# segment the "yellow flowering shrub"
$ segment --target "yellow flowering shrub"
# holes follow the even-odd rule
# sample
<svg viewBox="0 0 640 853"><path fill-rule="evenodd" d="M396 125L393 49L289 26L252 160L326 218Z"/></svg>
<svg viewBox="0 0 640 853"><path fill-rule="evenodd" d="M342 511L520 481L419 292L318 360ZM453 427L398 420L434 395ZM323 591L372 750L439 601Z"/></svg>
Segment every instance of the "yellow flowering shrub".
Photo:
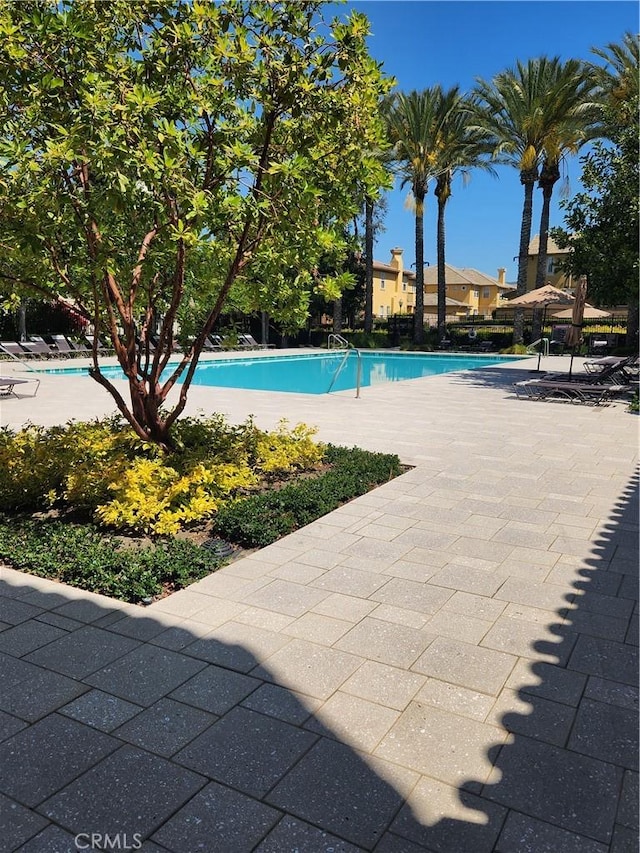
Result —
<svg viewBox="0 0 640 853"><path fill-rule="evenodd" d="M316 467L322 461L323 447L312 439L318 430L300 422L291 430L286 419L282 419L275 431L259 434L256 443L256 468L263 473L271 475L278 475L297 470L306 470Z"/></svg>

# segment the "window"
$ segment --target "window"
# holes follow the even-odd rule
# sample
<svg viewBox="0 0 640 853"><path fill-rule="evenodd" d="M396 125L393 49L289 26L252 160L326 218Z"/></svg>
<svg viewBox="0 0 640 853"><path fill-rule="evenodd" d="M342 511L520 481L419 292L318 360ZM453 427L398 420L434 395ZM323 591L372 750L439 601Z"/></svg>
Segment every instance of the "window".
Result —
<svg viewBox="0 0 640 853"><path fill-rule="evenodd" d="M555 262L553 258L548 258L547 261L547 274L553 274L555 271Z"/></svg>
<svg viewBox="0 0 640 853"><path fill-rule="evenodd" d="M483 287L483 291L482 295L484 299L489 299L490 297L490 287Z"/></svg>
<svg viewBox="0 0 640 853"><path fill-rule="evenodd" d="M406 282L403 282L402 284L402 288L403 292L406 292L407 290L407 286Z"/></svg>
<svg viewBox="0 0 640 853"><path fill-rule="evenodd" d="M475 288L473 292L474 297L477 298L479 297L479 289Z"/></svg>
<svg viewBox="0 0 640 853"><path fill-rule="evenodd" d="M385 290L385 280L386 279L382 278L380 280L380 288L381 290Z"/></svg>

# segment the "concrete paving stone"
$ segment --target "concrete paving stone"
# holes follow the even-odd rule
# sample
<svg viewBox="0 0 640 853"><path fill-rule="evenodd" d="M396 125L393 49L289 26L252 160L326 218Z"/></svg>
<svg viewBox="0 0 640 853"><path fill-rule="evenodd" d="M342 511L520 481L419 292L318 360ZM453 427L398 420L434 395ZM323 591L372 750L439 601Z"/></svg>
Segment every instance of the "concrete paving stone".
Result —
<svg viewBox="0 0 640 853"><path fill-rule="evenodd" d="M350 548L355 548L362 539L358 534L353 534L343 530L334 532L327 537L325 534L313 536L306 533L306 528L302 528L301 530L291 535L294 536L299 544L304 546L305 551L313 549L324 549L330 552L339 553L348 553Z"/></svg>
<svg viewBox="0 0 640 853"><path fill-rule="evenodd" d="M466 784L470 779L481 784L487 779L492 767L488 754L490 749L504 742L506 734L497 726L487 724L414 700L409 705L375 751L377 756L410 768L424 775L455 785Z"/></svg>
<svg viewBox="0 0 640 853"><path fill-rule="evenodd" d="M66 634L64 630L34 619L30 619L4 631L0 635L0 651L10 654L16 657L20 657Z"/></svg>
<svg viewBox="0 0 640 853"><path fill-rule="evenodd" d="M638 562L635 554L631 557L626 558L617 553L611 560L609 566L609 570L616 573L624 575L632 575L637 584L637 568Z"/></svg>
<svg viewBox="0 0 640 853"><path fill-rule="evenodd" d="M439 853L490 853L504 821L506 810L501 806L486 801L466 790L459 789L430 778L421 778L391 825L391 831L407 839L407 845L412 842ZM414 847L397 847L397 853L409 853Z"/></svg>
<svg viewBox="0 0 640 853"><path fill-rule="evenodd" d="M458 534L444 531L442 524L438 523L434 521L433 526L432 524L421 526L422 522L418 522L416 526L400 533L393 539L393 544L403 547L417 547L440 550L447 550L458 538Z"/></svg>
<svg viewBox="0 0 640 853"><path fill-rule="evenodd" d="M566 554L572 554L595 561L609 561L613 555L616 545L603 539L591 540L587 540L574 537L558 536L555 540L549 547L549 551Z"/></svg>
<svg viewBox="0 0 640 853"><path fill-rule="evenodd" d="M568 663L568 668L582 673L604 677L611 680L633 685L638 684L638 649L628 645L586 635L580 635Z"/></svg>
<svg viewBox="0 0 640 853"><path fill-rule="evenodd" d="M637 686L622 683L605 679L595 676L589 676L584 694L586 698L624 708L637 711L639 704L639 691Z"/></svg>
<svg viewBox="0 0 640 853"><path fill-rule="evenodd" d="M172 817L153 835L153 840L172 853L186 853L190 851L211 851L212 840L220 853L249 853L282 817L280 812L243 794L216 783L211 782Z"/></svg>
<svg viewBox="0 0 640 853"><path fill-rule="evenodd" d="M364 699L369 700L396 710L402 711L424 684L425 678L421 675L373 661L366 661L342 686L341 690Z"/></svg>
<svg viewBox="0 0 640 853"><path fill-rule="evenodd" d="M449 554L477 558L495 563L496 562L500 563L506 560L513 554L514 546L510 544L500 543L494 540L488 541L483 540L469 536L461 536L452 543L446 547Z"/></svg>
<svg viewBox="0 0 640 853"><path fill-rule="evenodd" d="M156 607L164 602L168 603L178 595L183 597L191 593L210 596L228 601L236 601L253 591L259 589L264 586L268 579L262 578L245 579L234 575L228 572L223 568L191 585L186 589L165 599L152 606Z"/></svg>
<svg viewBox="0 0 640 853"><path fill-rule="evenodd" d="M258 713L243 707L236 707L175 755L174 761L208 777L248 794L259 798L264 796L310 748L317 739L316 735L275 718Z"/></svg>
<svg viewBox="0 0 640 853"><path fill-rule="evenodd" d="M20 847L17 853L77 853L81 849L76 842L76 836L66 832L50 823L46 828L28 841L27 843ZM87 843L88 839L84 836L78 839L80 845Z"/></svg>
<svg viewBox="0 0 640 853"><path fill-rule="evenodd" d="M480 722L484 722L494 702L494 697L434 678L428 678L423 686L415 697L416 701L438 708L444 711L465 716Z"/></svg>
<svg viewBox="0 0 640 853"><path fill-rule="evenodd" d="M0 711L0 742L6 740L26 727L27 723L23 720L17 718L10 714Z"/></svg>
<svg viewBox="0 0 640 853"><path fill-rule="evenodd" d="M487 536L490 537L504 527L508 523L504 517L497 518L493 515L471 514L467 518L460 520L459 524L468 529L469 532L473 532L474 536L481 531Z"/></svg>
<svg viewBox="0 0 640 853"><path fill-rule="evenodd" d="M192 644L194 640L211 632L211 626L198 623L193 620L185 620L178 616L180 624L165 629L159 634L153 637L149 641L150 644L174 651L181 651L187 646Z"/></svg>
<svg viewBox="0 0 640 853"><path fill-rule="evenodd" d="M638 576L634 577L630 574L621 576L621 581L619 589L617 593L618 597L632 600L632 601L637 603L639 594L638 585L639 587Z"/></svg>
<svg viewBox="0 0 640 853"><path fill-rule="evenodd" d="M274 684L266 683L242 700L242 706L295 725L302 725L322 704L321 700L294 692Z"/></svg>
<svg viewBox="0 0 640 853"><path fill-rule="evenodd" d="M534 819L515 811L510 811L495 848L495 853L561 853L609 853L608 846L585 836L564 830L545 822Z"/></svg>
<svg viewBox="0 0 640 853"><path fill-rule="evenodd" d="M430 584L445 587L456 591L460 591L487 596L492 596L506 579L508 576L506 571L491 572L451 563L436 572L430 579Z"/></svg>
<svg viewBox="0 0 640 853"><path fill-rule="evenodd" d="M299 616L324 599L328 594L325 590L277 579L271 581L260 589L252 592L242 600L247 604L295 617ZM324 574L323 579L328 575Z"/></svg>
<svg viewBox="0 0 640 853"><path fill-rule="evenodd" d="M429 584L422 584L400 578L391 578L384 586L371 594L368 598L390 605L418 611L424 614L435 614L452 595L452 591Z"/></svg>
<svg viewBox="0 0 640 853"><path fill-rule="evenodd" d="M36 618L37 621L63 629L64 631L71 632L83 627L83 623L78 622L54 612L44 611Z"/></svg>
<svg viewBox="0 0 640 853"><path fill-rule="evenodd" d="M267 659L264 664L255 668L252 673L253 676L277 683L294 691L320 699L325 700L347 680L363 662L363 658L334 648L328 648L301 640L293 639L290 643Z"/></svg>
<svg viewBox="0 0 640 853"><path fill-rule="evenodd" d="M274 632L278 632L283 630L294 621L294 617L278 614L273 611L255 607L246 607L243 611L236 616L232 622L239 623Z"/></svg>
<svg viewBox="0 0 640 853"><path fill-rule="evenodd" d="M273 568L269 573L269 578L284 580L303 585L309 584L316 579L323 576L328 570L300 563L296 557L296 560Z"/></svg>
<svg viewBox="0 0 640 853"><path fill-rule="evenodd" d="M382 835L403 801L417 780L417 775L410 771L367 756L366 761L353 749L332 739L321 738L301 760L267 796L267 802L297 817L366 849L371 849Z"/></svg>
<svg viewBox="0 0 640 853"><path fill-rule="evenodd" d="M437 637L411 668L425 675L491 695L497 695L510 675L517 660L513 655L487 648L483 648L452 639Z"/></svg>
<svg viewBox="0 0 640 853"><path fill-rule="evenodd" d="M283 629L284 634L324 645L331 645L353 627L352 623L345 620L334 619L330 617L311 612L307 612Z"/></svg>
<svg viewBox="0 0 640 853"><path fill-rule="evenodd" d="M383 574L416 582L423 583L430 580L437 571L435 567L404 560L398 560L382 570Z"/></svg>
<svg viewBox="0 0 640 853"><path fill-rule="evenodd" d="M400 715L399 712L374 702L338 690L317 710L312 718L306 723L305 728L322 735L334 738L361 751L372 752Z"/></svg>
<svg viewBox="0 0 640 853"><path fill-rule="evenodd" d="M516 546L536 549L547 550L558 537L554 534L546 532L544 527L524 525L524 522L510 522L505 527L498 531L492 536L491 541Z"/></svg>
<svg viewBox="0 0 640 853"><path fill-rule="evenodd" d="M150 645L143 645L111 664L94 673L85 680L92 686L140 705L148 706L177 687L206 666L204 662L185 655Z"/></svg>
<svg viewBox="0 0 640 853"><path fill-rule="evenodd" d="M428 848L422 845L415 844L407 839L393 833L387 832L382 837L380 841L375 848L374 853L426 853L434 853L435 848Z"/></svg>
<svg viewBox="0 0 640 853"><path fill-rule="evenodd" d="M587 592L577 594L575 598L575 604L580 610L620 619L628 619L633 611L633 603L629 600L615 596L603 595L589 589Z"/></svg>
<svg viewBox="0 0 640 853"><path fill-rule="evenodd" d="M0 793L0 825L2 829L2 836L0 840L1 849L7 853L16 850L25 842L45 827L48 822L44 818Z"/></svg>
<svg viewBox="0 0 640 853"><path fill-rule="evenodd" d="M83 678L126 654L137 646L136 641L92 626L86 626L66 635L31 653L22 659L74 678Z"/></svg>
<svg viewBox="0 0 640 853"><path fill-rule="evenodd" d="M421 613L417 610L411 610L386 604L380 604L369 614L374 618L383 621L418 629L424 629L429 620L429 615Z"/></svg>
<svg viewBox="0 0 640 853"><path fill-rule="evenodd" d="M546 566L551 568L559 561L561 554L540 549L517 546L512 549L507 561L503 564L503 568L507 569L512 565L516 566L527 563L533 566L542 567Z"/></svg>
<svg viewBox="0 0 640 853"><path fill-rule="evenodd" d="M354 596L350 596L338 593L332 593L316 605L311 611L314 612L350 622L358 622L370 613L376 608L376 603L358 598Z"/></svg>
<svg viewBox="0 0 640 853"><path fill-rule="evenodd" d="M395 528L400 531L412 527L415 523L416 519L412 518L410 514L412 509L420 504L414 503L407 503L405 499L402 503L410 512L406 514L398 510L397 504L401 502L396 502L392 505L396 509L393 511L389 511L375 520L377 524L386 527ZM388 510L393 509L390 506Z"/></svg>
<svg viewBox="0 0 640 853"><path fill-rule="evenodd" d="M169 699L162 699L119 728L113 733L121 739L155 754L168 758L217 721L218 717L188 705Z"/></svg>
<svg viewBox="0 0 640 853"><path fill-rule="evenodd" d="M40 805L39 811L72 833L96 831L112 836L118 834L131 840L137 832L144 839L155 831L205 784L204 778L161 758L126 744Z"/></svg>
<svg viewBox="0 0 640 853"><path fill-rule="evenodd" d="M456 591L447 602L443 605L442 612L450 612L454 613L492 621L498 618L507 607L507 603L493 599L488 597L461 591Z"/></svg>
<svg viewBox="0 0 640 853"><path fill-rule="evenodd" d="M622 769L586 756L519 735L512 744L502 749L488 783L483 790L483 797L562 828L608 844L611 838L622 777Z"/></svg>
<svg viewBox="0 0 640 853"><path fill-rule="evenodd" d="M536 565L531 562L521 562L511 558L502 564L501 570L506 576L516 578L523 578L527 580L541 583L545 581L550 571L550 567L545 565Z"/></svg>
<svg viewBox="0 0 640 853"><path fill-rule="evenodd" d="M574 539L580 539L584 541L591 541L594 537L594 525L585 526L569 525L559 523L555 523L549 525L546 529L546 533L555 539L559 537L562 539L567 538Z"/></svg>
<svg viewBox="0 0 640 853"><path fill-rule="evenodd" d="M97 600L93 598L79 598L73 601L68 602L55 608L56 613L86 624L94 622L117 609L113 605L113 599ZM105 606L106 601L111 604Z"/></svg>
<svg viewBox="0 0 640 853"><path fill-rule="evenodd" d="M558 513L544 509L516 505L511 501L501 503L498 512L499 517L506 520L517 522L522 522L534 524L542 526L551 524L558 521Z"/></svg>
<svg viewBox="0 0 640 853"><path fill-rule="evenodd" d="M39 607L11 598L4 597L0 599L0 621L6 622L13 625L17 625L28 620L33 618L43 612L43 608Z"/></svg>
<svg viewBox="0 0 640 853"><path fill-rule="evenodd" d="M545 660L551 663L565 664L577 639L577 635L562 625L555 623L545 625L505 616L499 617L481 641L481 646L507 652L535 660Z"/></svg>
<svg viewBox="0 0 640 853"><path fill-rule="evenodd" d="M434 639L434 635L422 630L383 621L370 617L366 617L336 643L334 648L360 655L360 657L403 668L409 668Z"/></svg>
<svg viewBox="0 0 640 853"><path fill-rule="evenodd" d="M510 602L506 606L502 615L503 617L531 623L535 623L547 627L559 628L562 622L562 618L552 617L548 610L543 609L521 604Z"/></svg>
<svg viewBox="0 0 640 853"><path fill-rule="evenodd" d="M561 608L565 608L572 603L574 596L574 591L563 590L556 585L530 582L519 578L508 578L493 597L497 599L551 611L555 613Z"/></svg>
<svg viewBox="0 0 640 853"><path fill-rule="evenodd" d="M458 639L476 645L481 641L493 624L493 622L459 614L452 620L450 612L443 609L430 618L426 625L426 630L435 635Z"/></svg>
<svg viewBox="0 0 640 853"><path fill-rule="evenodd" d="M573 729L568 742L568 747L580 753L601 759L632 770L638 770L638 711L585 698L580 704Z"/></svg>
<svg viewBox="0 0 640 853"><path fill-rule="evenodd" d="M580 673L544 662L520 659L506 682L506 687L519 690L519 691L569 705L573 707L578 705L582 696L587 679Z"/></svg>
<svg viewBox="0 0 640 853"><path fill-rule="evenodd" d="M638 845L638 832L627 827L616 825L614 831L609 853L636 853Z"/></svg>
<svg viewBox="0 0 640 853"><path fill-rule="evenodd" d="M194 610L190 614L184 607L176 608L175 612L171 610L171 606L167 603L165 612L170 612L188 619L193 619L202 624L207 624L211 627L216 627L232 619L244 610L244 605L233 601L226 601L209 595L197 594L198 605L194 604L188 608ZM159 604L174 597L176 593L162 600ZM180 591L179 595L189 591L190 587L186 590ZM261 582L265 582L264 578Z"/></svg>
<svg viewBox="0 0 640 853"><path fill-rule="evenodd" d="M450 555L445 551L417 547L413 547L401 558L397 557L397 561L401 559L405 562L412 562L417 563L422 566L431 566L435 569L440 568L447 564L450 560Z"/></svg>
<svg viewBox="0 0 640 853"><path fill-rule="evenodd" d="M621 619L583 610L577 609L568 611L563 623L570 631L613 640L624 642L629 624L629 618Z"/></svg>
<svg viewBox="0 0 640 853"><path fill-rule="evenodd" d="M637 831L639 823L639 780L638 773L627 770L624 774L622 790L616 819L617 823L634 829Z"/></svg>
<svg viewBox="0 0 640 853"><path fill-rule="evenodd" d="M257 559L250 557L245 557L235 560L226 566L227 573L245 580L251 580L261 578L270 574L279 567L280 563L272 563L264 559Z"/></svg>
<svg viewBox="0 0 640 853"><path fill-rule="evenodd" d="M376 521L371 523L358 524L357 529L357 533L362 536L383 541L393 541L403 530L393 526L383 526ZM353 532L355 524L348 529Z"/></svg>
<svg viewBox="0 0 640 853"><path fill-rule="evenodd" d="M224 714L259 687L261 683L258 679L214 665L211 665L200 671L170 694L170 698L220 716Z"/></svg>
<svg viewBox="0 0 640 853"><path fill-rule="evenodd" d="M50 713L74 698L86 692L88 688L81 683L56 673L45 670L39 670L36 674L23 680L9 691L0 694L0 709L1 709L29 722L33 722Z"/></svg>
<svg viewBox="0 0 640 853"><path fill-rule="evenodd" d="M98 690L91 690L79 698L58 709L60 713L70 717L82 723L105 732L110 733L116 728L142 711L142 707L126 701L116 696L111 695Z"/></svg>
<svg viewBox="0 0 640 853"><path fill-rule="evenodd" d="M573 587L586 593L595 592L611 596L617 596L621 583L621 577L614 573L592 569L584 566L567 564L559 560L557 564L549 571L545 579L547 583L552 583L567 587Z"/></svg>
<svg viewBox="0 0 640 853"><path fill-rule="evenodd" d="M381 557L377 558L369 557L360 557L352 555L343 555L338 565L354 569L380 574L388 574L387 570L397 562L394 557Z"/></svg>
<svg viewBox="0 0 640 853"><path fill-rule="evenodd" d="M639 614L635 612L629 620L629 626L625 638L625 643L632 645L638 646L640 637L640 627Z"/></svg>
<svg viewBox="0 0 640 853"><path fill-rule="evenodd" d="M202 660L242 672L248 672L260 662L289 643L290 638L274 631L256 627L252 625L231 621L213 630L208 634L184 649L185 653Z"/></svg>
<svg viewBox="0 0 640 853"><path fill-rule="evenodd" d="M26 587L24 593L16 595L17 599L33 606L47 610L51 610L64 603L69 601L68 596L62 593L52 591L50 588L34 590L30 587Z"/></svg>
<svg viewBox="0 0 640 853"><path fill-rule="evenodd" d="M506 687L500 694L486 718L486 722L501 726L511 733L521 734L559 746L565 746L577 712L571 706L547 700L530 694L517 692Z"/></svg>
<svg viewBox="0 0 640 853"><path fill-rule="evenodd" d="M156 617L126 615L108 627L114 633L129 637L137 640L148 641L167 630L167 626L160 620Z"/></svg>
<svg viewBox="0 0 640 853"><path fill-rule="evenodd" d="M320 578L314 581L312 586L326 591L363 598L367 598L390 580L386 575L352 568L344 566L338 566L327 572Z"/></svg>
<svg viewBox="0 0 640 853"><path fill-rule="evenodd" d="M283 853L283 851L304 851L304 853L364 853L363 849L299 820L286 814L262 843L255 849L255 853Z"/></svg>
<svg viewBox="0 0 640 853"><path fill-rule="evenodd" d="M52 714L0 744L0 791L28 806L35 806L114 750L119 746L119 742L111 737L63 716Z"/></svg>
<svg viewBox="0 0 640 853"><path fill-rule="evenodd" d="M397 538L390 542L381 541L363 537L355 544L344 549L344 554L355 556L362 558L367 557L378 559L388 558L394 560L398 560L404 558L415 546L410 543L399 542Z"/></svg>

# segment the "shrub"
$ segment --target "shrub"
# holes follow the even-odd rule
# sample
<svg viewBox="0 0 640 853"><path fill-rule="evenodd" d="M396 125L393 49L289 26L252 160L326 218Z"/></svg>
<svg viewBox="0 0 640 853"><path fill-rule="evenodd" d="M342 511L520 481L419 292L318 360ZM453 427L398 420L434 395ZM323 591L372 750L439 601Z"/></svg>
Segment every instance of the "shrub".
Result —
<svg viewBox="0 0 640 853"><path fill-rule="evenodd" d="M0 515L0 557L9 561L15 568L36 575L55 579L73 586L132 602L157 595L165 589L175 590L183 587L210 573L220 566L221 562L211 554L187 541L172 539L150 546L123 547L117 539L105 536L94 526L49 520L9 519Z"/></svg>
<svg viewBox="0 0 640 853"><path fill-rule="evenodd" d="M214 519L213 526L219 536L246 547L262 547L329 512L345 502L398 475L401 469L398 457L394 455L373 453L356 448L351 449L329 445L326 449L325 460L333 466L330 470L313 479L308 479L287 485L280 489L240 499L221 508Z"/></svg>

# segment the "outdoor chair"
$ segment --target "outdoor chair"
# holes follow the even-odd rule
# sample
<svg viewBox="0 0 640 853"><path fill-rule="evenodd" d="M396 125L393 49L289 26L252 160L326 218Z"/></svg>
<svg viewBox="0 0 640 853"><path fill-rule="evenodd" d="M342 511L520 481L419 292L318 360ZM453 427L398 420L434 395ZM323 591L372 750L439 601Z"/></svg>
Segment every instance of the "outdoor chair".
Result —
<svg viewBox="0 0 640 853"><path fill-rule="evenodd" d="M58 354L65 356L70 356L74 354L74 349L63 334L50 335Z"/></svg>
<svg viewBox="0 0 640 853"><path fill-rule="evenodd" d="M206 337L203 346L203 350L211 352L215 351L217 352L222 350L222 344L213 339L218 336L210 336L212 335Z"/></svg>
<svg viewBox="0 0 640 853"><path fill-rule="evenodd" d="M46 342L42 339L38 340L26 341L20 344L26 352L31 354L33 356L43 356L48 358L53 356L56 354Z"/></svg>
<svg viewBox="0 0 640 853"><path fill-rule="evenodd" d="M111 354L114 352L113 348L105 346L99 338L95 339L94 335L87 334L85 337L88 343L91 350L93 349L94 339L96 340L98 353L103 354Z"/></svg>
<svg viewBox="0 0 640 853"><path fill-rule="evenodd" d="M628 386L615 384L580 383L544 379L533 379L514 383L516 397L539 401L564 401L595 405L605 404L615 398L628 394Z"/></svg>
<svg viewBox="0 0 640 853"><path fill-rule="evenodd" d="M12 395L17 396L14 390L16 385L27 384L31 381L36 383L34 392L32 396L35 396L39 387L40 381L39 379L34 378L30 380L24 379L18 379L14 377L4 377L0 376L0 396L8 397Z"/></svg>
<svg viewBox="0 0 640 853"><path fill-rule="evenodd" d="M554 326L552 332L549 343L550 354L562 355L564 351L567 331L569 327L565 325L560 326Z"/></svg>
<svg viewBox="0 0 640 853"><path fill-rule="evenodd" d="M545 380L557 382L567 382L600 385L605 384L612 384L629 385L638 382L638 355L632 355L620 359L611 357L606 363L601 364L600 369L592 370L587 368L585 373L571 374L564 373L558 374L548 374L543 377Z"/></svg>
<svg viewBox="0 0 640 853"><path fill-rule="evenodd" d="M14 358L21 359L30 357L34 356L23 348L19 343L11 341L0 341L0 350Z"/></svg>
<svg viewBox="0 0 640 853"><path fill-rule="evenodd" d="M258 343L252 335L248 334L242 334L238 337L242 345L243 340L249 348L256 349L263 349L274 348L274 344L262 344Z"/></svg>

